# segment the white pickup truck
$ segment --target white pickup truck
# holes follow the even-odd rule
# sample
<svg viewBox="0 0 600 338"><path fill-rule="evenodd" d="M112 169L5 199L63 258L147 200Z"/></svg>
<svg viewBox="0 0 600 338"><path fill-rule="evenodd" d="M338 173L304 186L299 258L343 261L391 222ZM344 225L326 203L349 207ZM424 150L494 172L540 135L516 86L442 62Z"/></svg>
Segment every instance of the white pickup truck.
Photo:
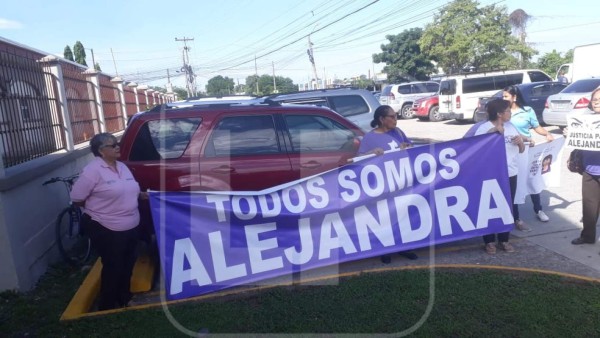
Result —
<svg viewBox="0 0 600 338"><path fill-rule="evenodd" d="M600 62L597 61L600 57L600 43L591 44L574 47L573 58L573 62L561 65L557 71L555 79L557 80L562 71L569 84L580 79L594 77L600 77Z"/></svg>

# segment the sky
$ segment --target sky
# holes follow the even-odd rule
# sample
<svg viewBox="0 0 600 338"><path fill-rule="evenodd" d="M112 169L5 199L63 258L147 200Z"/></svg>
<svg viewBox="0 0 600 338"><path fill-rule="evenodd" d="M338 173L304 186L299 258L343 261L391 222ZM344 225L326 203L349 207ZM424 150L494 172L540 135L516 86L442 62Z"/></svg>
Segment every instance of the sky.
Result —
<svg viewBox="0 0 600 338"><path fill-rule="evenodd" d="M124 80L164 87L168 77L175 86L186 87L182 71L184 42L177 39L193 39L185 42L189 50L189 61L194 70L198 87L203 89L209 79L218 75L230 77L237 83L244 83L247 76L257 73L288 77L298 84L306 82L314 75L307 53L309 35L312 45L318 78L341 79L380 72L384 65L372 63L372 54L381 52L380 45L388 42L385 36L416 27L424 28L448 1L432 0L237 0L202 1L181 0L173 2L150 0L108 0L98 1L58 0L51 2L40 0L3 0L0 6L0 37L25 45L46 53L62 56L65 46L81 41L86 49L88 65L92 65L92 52L104 73L121 76ZM554 1L550 0L479 0L480 5L496 4L507 7L509 13L520 8L531 16L527 29L527 41L542 55L553 50L563 53L578 45L600 42L595 32L600 31L600 19L594 12L595 2L591 0Z"/></svg>

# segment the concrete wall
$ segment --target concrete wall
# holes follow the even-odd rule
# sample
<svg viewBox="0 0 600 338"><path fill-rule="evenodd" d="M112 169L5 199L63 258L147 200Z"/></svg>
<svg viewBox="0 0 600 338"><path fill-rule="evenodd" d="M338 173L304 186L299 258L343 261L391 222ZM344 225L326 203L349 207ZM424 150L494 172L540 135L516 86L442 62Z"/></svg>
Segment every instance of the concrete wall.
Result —
<svg viewBox="0 0 600 338"><path fill-rule="evenodd" d="M54 222L59 212L70 202L66 189L59 183L45 186L41 184L52 177L61 176L69 176L79 172L93 158L88 145L70 152L60 152L31 161L24 164L9 168L5 172L5 177L0 179L0 290L14 289L22 291L31 289L46 270L47 266L61 259L55 243L54 228Z"/></svg>

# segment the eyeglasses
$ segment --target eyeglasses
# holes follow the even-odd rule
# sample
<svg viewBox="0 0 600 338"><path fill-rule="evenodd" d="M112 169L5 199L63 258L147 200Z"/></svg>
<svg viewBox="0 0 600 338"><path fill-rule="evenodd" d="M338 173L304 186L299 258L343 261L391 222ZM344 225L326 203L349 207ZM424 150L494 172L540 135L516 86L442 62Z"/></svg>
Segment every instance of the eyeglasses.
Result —
<svg viewBox="0 0 600 338"><path fill-rule="evenodd" d="M119 147L121 146L117 143L113 143L115 144L110 144L101 146L101 148L109 147L113 149L117 147Z"/></svg>

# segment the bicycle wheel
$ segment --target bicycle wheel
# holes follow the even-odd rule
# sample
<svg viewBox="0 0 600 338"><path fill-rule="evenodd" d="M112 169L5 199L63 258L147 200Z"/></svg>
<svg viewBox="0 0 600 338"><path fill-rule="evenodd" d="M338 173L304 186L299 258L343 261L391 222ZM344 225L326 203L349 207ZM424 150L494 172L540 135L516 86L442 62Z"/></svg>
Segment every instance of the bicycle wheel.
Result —
<svg viewBox="0 0 600 338"><path fill-rule="evenodd" d="M80 266L86 263L90 255L91 247L91 242L88 236L83 233L80 228L81 213L76 207L72 206L64 209L59 215L56 221L55 229L56 231L56 240L59 251L65 261L74 266Z"/></svg>

